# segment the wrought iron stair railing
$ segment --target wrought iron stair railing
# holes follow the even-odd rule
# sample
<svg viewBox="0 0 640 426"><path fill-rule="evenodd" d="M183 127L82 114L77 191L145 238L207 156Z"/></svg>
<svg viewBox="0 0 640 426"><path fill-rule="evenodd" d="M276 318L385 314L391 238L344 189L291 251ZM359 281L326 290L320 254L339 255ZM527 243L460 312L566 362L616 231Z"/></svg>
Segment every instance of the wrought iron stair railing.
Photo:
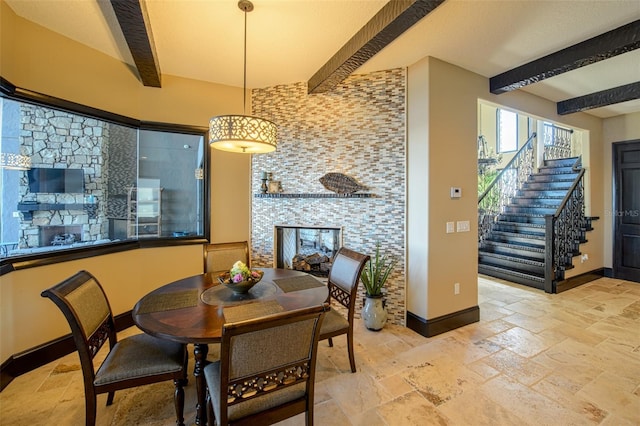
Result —
<svg viewBox="0 0 640 426"><path fill-rule="evenodd" d="M585 241L585 234L587 226L587 219L585 215L584 194L584 175L585 171L581 166L581 160L579 157L573 168L578 174L569 190L554 214L545 216L545 293L556 293L557 282L564 279L564 272L572 263L572 258L579 253L579 245Z"/></svg>
<svg viewBox="0 0 640 426"><path fill-rule="evenodd" d="M490 233L498 217L504 208L515 195L525 181L528 179L534 168L534 147L533 142L537 136L534 132L509 162L499 173L479 198L478 203L478 230L479 246Z"/></svg>

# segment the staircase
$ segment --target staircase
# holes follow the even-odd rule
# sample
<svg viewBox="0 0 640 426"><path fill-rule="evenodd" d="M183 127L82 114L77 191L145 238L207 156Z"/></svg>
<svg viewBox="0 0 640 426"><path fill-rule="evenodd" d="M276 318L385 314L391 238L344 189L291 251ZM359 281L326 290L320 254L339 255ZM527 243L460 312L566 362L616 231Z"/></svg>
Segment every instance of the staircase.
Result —
<svg viewBox="0 0 640 426"><path fill-rule="evenodd" d="M564 270L572 268L571 258L579 254L579 244L586 242L585 231L590 230L590 219L584 218L584 224L576 235L571 237L570 253L563 253L560 263L555 269L547 263L547 275L545 279L545 258L550 263L554 262L553 257L548 255L554 251L545 251L545 247L554 244L554 238L547 235L547 223L558 210L569 193L575 182L584 172L575 165L580 163L578 158L564 158L553 160L545 160L544 166L539 169L538 173L531 174L496 218L489 231L479 243L479 273L549 291L550 270L556 269L554 278L564 277Z"/></svg>

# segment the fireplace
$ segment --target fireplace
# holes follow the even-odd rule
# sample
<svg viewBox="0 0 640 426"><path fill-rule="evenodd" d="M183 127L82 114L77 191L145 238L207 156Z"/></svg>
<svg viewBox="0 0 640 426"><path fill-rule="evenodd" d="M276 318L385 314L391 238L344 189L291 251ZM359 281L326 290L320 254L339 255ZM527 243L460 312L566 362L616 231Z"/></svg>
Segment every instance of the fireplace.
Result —
<svg viewBox="0 0 640 426"><path fill-rule="evenodd" d="M342 244L342 231L340 227L328 227L285 225L275 225L275 245L274 267L292 269L306 272L316 276L324 277L328 276L333 257Z"/></svg>
<svg viewBox="0 0 640 426"><path fill-rule="evenodd" d="M81 242L83 229L82 225L55 225L53 226L43 226L39 227L39 243L40 247L49 246L59 246L70 245Z"/></svg>

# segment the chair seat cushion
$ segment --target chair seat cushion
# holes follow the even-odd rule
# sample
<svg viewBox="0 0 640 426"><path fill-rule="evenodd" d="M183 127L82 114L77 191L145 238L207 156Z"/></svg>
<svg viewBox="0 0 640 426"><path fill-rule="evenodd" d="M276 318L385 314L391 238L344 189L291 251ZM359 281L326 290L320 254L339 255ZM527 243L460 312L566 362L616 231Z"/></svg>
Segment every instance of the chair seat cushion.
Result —
<svg viewBox="0 0 640 426"><path fill-rule="evenodd" d="M185 352L185 348L183 344L161 339L142 333L125 338L119 341L108 354L105 360L96 373L94 385L105 385L119 381L141 377L145 377L169 373L175 373L181 371L183 367Z"/></svg>
<svg viewBox="0 0 640 426"><path fill-rule="evenodd" d="M228 412L228 420L233 421L248 415L257 413L278 406L305 396L306 385L304 382L290 387L242 402L229 407ZM218 396L220 395L220 360L207 365L204 369L204 374L216 418L220 419L220 401Z"/></svg>
<svg viewBox="0 0 640 426"><path fill-rule="evenodd" d="M332 310L327 311L321 325L320 333L321 339L323 335L337 333L335 332L342 331L346 332L349 328L349 323L346 318L334 309L330 309Z"/></svg>

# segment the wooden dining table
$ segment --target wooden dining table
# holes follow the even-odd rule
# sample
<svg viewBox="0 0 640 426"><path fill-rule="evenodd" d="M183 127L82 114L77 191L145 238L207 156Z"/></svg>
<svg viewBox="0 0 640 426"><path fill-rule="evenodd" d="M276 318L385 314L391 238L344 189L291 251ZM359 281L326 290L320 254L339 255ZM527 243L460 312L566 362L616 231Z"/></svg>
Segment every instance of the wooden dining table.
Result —
<svg viewBox="0 0 640 426"><path fill-rule="evenodd" d="M285 269L265 268L256 268L264 271L263 279L245 294L237 294L220 282L216 273L206 273L181 279L165 285L147 294L138 301L132 311L133 322L143 331L158 338L194 345L194 375L196 382L197 403L196 410L196 424L206 425L206 385L203 375L203 370L207 362L208 344L221 342L222 327L225 323L236 322L323 304L328 298L328 290L326 285L313 276L302 272Z"/></svg>

